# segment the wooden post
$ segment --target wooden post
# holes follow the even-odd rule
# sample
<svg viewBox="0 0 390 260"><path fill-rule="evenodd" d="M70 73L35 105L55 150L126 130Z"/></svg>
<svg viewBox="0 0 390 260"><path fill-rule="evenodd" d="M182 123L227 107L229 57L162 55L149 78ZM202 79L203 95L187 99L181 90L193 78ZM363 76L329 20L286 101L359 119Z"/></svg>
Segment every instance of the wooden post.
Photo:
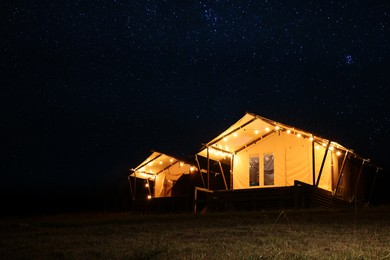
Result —
<svg viewBox="0 0 390 260"><path fill-rule="evenodd" d="M234 153L232 153L230 165L230 190L233 190L233 175L234 159Z"/></svg>
<svg viewBox="0 0 390 260"><path fill-rule="evenodd" d="M319 175L316 183L316 187L320 186L319 185L320 180L322 173L323 169L326 159L327 154L331 143L330 139L328 142L328 144L325 151L324 158L323 158L319 173Z"/></svg>
<svg viewBox="0 0 390 260"><path fill-rule="evenodd" d="M209 148L207 145L207 179L208 177L207 185L207 189L210 189L210 163L209 152Z"/></svg>
<svg viewBox="0 0 390 260"><path fill-rule="evenodd" d="M133 200L135 200L135 195L133 191L131 183L131 178L129 174L128 179L129 185L131 193L132 199Z"/></svg>
<svg viewBox="0 0 390 260"><path fill-rule="evenodd" d="M316 183L315 172L315 149L314 140L313 138L312 145L312 169L313 183L313 187Z"/></svg>
<svg viewBox="0 0 390 260"><path fill-rule="evenodd" d="M221 163L222 162L218 162L220 167L221 172L225 187L226 190L228 190L228 189L224 173Z"/></svg>
<svg viewBox="0 0 390 260"><path fill-rule="evenodd" d="M334 194L332 195L336 195L338 190L339 185L343 174L343 172L345 165L347 157L349 151L347 150L344 157L341 168L339 172L338 180L336 186L335 191L334 189Z"/></svg>
<svg viewBox="0 0 390 260"><path fill-rule="evenodd" d="M198 158L197 154L196 156L195 154L195 159L197 163L198 169L199 175L200 173L201 178L204 188L206 188L206 186L203 176L200 165Z"/></svg>
<svg viewBox="0 0 390 260"><path fill-rule="evenodd" d="M197 189L195 186L194 195L194 214L197 214Z"/></svg>
<svg viewBox="0 0 390 260"><path fill-rule="evenodd" d="M363 171L364 165L366 161L366 159L363 159L361 167L359 171L359 172L355 186L355 187L352 199L350 200L353 201L356 199L356 198L358 186L360 181L361 175Z"/></svg>

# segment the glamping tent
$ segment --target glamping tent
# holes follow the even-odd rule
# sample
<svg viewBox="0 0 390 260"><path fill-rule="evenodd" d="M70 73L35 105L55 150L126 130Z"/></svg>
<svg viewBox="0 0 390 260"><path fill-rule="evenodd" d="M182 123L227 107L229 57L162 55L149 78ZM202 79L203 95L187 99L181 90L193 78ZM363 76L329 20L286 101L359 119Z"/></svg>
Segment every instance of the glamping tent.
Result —
<svg viewBox="0 0 390 260"><path fill-rule="evenodd" d="M158 152L154 151L148 158L135 168L130 170L130 174L128 178L133 200L135 199L137 187L137 179L143 180L144 187L147 189L147 198L156 198L178 196L180 192L177 186L181 178L196 171L196 167L174 157Z"/></svg>
<svg viewBox="0 0 390 260"><path fill-rule="evenodd" d="M312 133L279 123L251 113L246 113L242 118L218 136L206 144L197 155L207 158L207 169L210 169L210 161L223 162L230 165L229 184L227 189L232 190L292 187L297 181L329 192L333 196L340 198L345 201L350 201L354 200L358 190L362 188L362 179L365 178L363 173L370 164L370 160L361 157L349 149L336 142L317 136Z"/></svg>

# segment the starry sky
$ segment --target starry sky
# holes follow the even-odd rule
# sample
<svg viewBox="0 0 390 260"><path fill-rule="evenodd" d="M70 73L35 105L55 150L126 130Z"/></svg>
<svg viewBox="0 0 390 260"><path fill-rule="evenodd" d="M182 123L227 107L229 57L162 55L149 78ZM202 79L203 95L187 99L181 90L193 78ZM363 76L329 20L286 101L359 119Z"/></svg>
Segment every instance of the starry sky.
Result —
<svg viewBox="0 0 390 260"><path fill-rule="evenodd" d="M390 167L387 159L389 142L390 106L388 101L390 81L390 7L387 1L237 1L224 0L204 1L151 0L133 1L87 1L1 1L0 81L2 88L0 103L2 141L1 147L2 189L19 190L62 190L70 191L113 184L127 174L127 170L138 165L150 154L151 149L183 157L195 154L201 146L249 112L306 130L338 142L386 169Z"/></svg>

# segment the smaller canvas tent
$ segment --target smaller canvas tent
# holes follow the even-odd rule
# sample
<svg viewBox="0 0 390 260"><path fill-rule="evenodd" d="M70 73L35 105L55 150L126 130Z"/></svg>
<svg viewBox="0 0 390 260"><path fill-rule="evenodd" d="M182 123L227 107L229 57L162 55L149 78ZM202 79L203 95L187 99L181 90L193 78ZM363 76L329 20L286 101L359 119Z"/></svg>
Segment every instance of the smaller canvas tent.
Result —
<svg viewBox="0 0 390 260"><path fill-rule="evenodd" d="M361 187L366 169L370 160L361 157L349 149L336 142L318 136L306 131L302 130L247 112L242 118L204 146L198 155L207 159L207 169L210 170L210 160L230 164L230 190L235 190L263 188L273 188L293 186L296 181L308 184L330 192L347 201L352 201Z"/></svg>
<svg viewBox="0 0 390 260"><path fill-rule="evenodd" d="M137 167L133 169L130 169L129 182L133 200L136 196L136 180L141 179L145 181L144 185L148 192L148 198L171 197L175 195L174 192L176 184L183 175L186 175L197 172L197 168L188 163L183 160L180 160L172 156L167 155L163 153L153 151L151 155ZM133 178L133 181L130 179Z"/></svg>

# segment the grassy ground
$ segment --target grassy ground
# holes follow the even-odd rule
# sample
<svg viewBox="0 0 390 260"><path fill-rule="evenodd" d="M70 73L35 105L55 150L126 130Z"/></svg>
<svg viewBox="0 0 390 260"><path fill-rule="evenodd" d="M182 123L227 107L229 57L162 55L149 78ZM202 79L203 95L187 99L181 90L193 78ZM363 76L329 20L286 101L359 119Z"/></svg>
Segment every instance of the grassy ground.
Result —
<svg viewBox="0 0 390 260"><path fill-rule="evenodd" d="M223 213L211 213L204 215L183 214L177 215L145 215L130 213L66 215L0 219L0 259L168 259L390 259L390 207L379 207L379 208L336 210L300 210Z"/></svg>

